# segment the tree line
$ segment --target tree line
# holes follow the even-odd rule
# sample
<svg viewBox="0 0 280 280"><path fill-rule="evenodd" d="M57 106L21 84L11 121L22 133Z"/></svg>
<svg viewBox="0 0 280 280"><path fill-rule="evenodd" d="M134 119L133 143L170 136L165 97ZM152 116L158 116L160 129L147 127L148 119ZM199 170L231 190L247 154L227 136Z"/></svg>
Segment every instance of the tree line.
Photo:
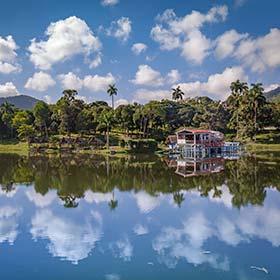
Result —
<svg viewBox="0 0 280 280"><path fill-rule="evenodd" d="M71 133L92 135L94 134L107 135L107 146L109 142L109 132L115 130L128 136L135 135L140 138L152 138L159 141L164 140L166 136L173 133L180 127L191 127L208 129L235 134L237 139L255 139L257 133L267 126L280 127L280 103L273 103L266 100L263 87L260 83L249 85L238 80L230 84L231 95L223 102L214 100L208 97L183 98L184 94L180 87L174 88L170 94L171 99L166 99L159 101L154 100L144 104L135 103L114 107L114 97L119 93L115 85L109 85L107 92L112 99L112 105L102 101L87 103L77 97L78 93L75 89L64 90L60 99L54 104L48 104L42 101L38 102L32 110L21 110L8 103L0 105L0 139L21 139L28 140L32 137L38 137L47 140L54 135L71 135Z"/></svg>

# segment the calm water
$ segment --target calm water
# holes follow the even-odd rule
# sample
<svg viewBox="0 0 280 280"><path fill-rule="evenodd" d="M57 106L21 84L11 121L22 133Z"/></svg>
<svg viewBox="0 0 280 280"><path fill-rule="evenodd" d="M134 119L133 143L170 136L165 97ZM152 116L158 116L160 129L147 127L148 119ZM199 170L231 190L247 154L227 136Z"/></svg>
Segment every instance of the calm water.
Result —
<svg viewBox="0 0 280 280"><path fill-rule="evenodd" d="M53 279L88 279L93 280L144 279L148 280L161 279L242 279L280 279L280 154L263 154L253 157L248 157L237 160L221 160L196 164L156 158L138 158L113 159L93 157L68 157L47 159L42 157L23 158L13 155L0 155L0 279ZM256 269L264 267L269 273Z"/></svg>

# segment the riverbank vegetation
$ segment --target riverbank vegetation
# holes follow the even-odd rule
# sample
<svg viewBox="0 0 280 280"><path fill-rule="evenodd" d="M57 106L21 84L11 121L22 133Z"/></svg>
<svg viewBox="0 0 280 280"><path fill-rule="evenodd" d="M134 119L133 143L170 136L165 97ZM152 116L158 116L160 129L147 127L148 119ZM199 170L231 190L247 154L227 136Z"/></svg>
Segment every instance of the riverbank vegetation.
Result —
<svg viewBox="0 0 280 280"><path fill-rule="evenodd" d="M230 85L231 94L224 102L212 100L208 97L184 98L184 93L179 86L170 93L171 100L151 101L144 105L136 103L118 106L114 110L114 98L118 91L115 85L109 85L107 92L112 99L111 107L105 101L96 101L88 104L79 98L77 91L72 89L64 90L61 98L54 104L49 105L41 101L36 104L33 110L20 110L7 103L2 104L0 108L0 139L3 144L6 140L10 142L16 140L27 141L29 145L41 148L46 144L49 149L66 150L73 148L84 150L106 148L108 151L110 146L118 146L126 150L136 150L140 147L154 151L157 147L156 143L163 143L167 136L173 133L180 127L191 127L217 130L226 133L231 140L236 140L266 143L280 143L280 138L277 132L280 127L280 104L268 102L264 95L264 90L261 84L254 84L250 86L246 83L237 80ZM271 127L270 133L264 131L265 127Z"/></svg>

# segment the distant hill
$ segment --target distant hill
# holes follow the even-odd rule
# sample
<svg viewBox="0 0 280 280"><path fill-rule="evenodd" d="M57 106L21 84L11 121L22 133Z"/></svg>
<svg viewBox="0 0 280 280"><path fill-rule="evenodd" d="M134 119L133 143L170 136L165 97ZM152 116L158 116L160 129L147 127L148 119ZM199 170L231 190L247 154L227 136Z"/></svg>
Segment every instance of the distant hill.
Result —
<svg viewBox="0 0 280 280"><path fill-rule="evenodd" d="M30 96L24 95L17 95L19 96L6 97L0 98L0 105L7 101L8 103L12 104L16 107L20 109L32 109L39 100Z"/></svg>
<svg viewBox="0 0 280 280"><path fill-rule="evenodd" d="M274 102L280 102L280 87L278 87L275 89L265 93L265 95L267 99L268 100Z"/></svg>

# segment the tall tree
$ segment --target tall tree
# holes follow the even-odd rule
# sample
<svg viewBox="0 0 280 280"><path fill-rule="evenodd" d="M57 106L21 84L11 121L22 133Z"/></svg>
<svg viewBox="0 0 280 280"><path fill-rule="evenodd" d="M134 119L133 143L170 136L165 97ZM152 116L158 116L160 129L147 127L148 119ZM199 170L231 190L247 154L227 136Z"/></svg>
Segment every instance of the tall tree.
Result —
<svg viewBox="0 0 280 280"><path fill-rule="evenodd" d="M178 100L182 100L184 95L184 93L181 89L180 86L176 86L178 87L172 89L172 99L176 101Z"/></svg>
<svg viewBox="0 0 280 280"><path fill-rule="evenodd" d="M229 106L233 116L230 123L230 126L235 128L237 132L237 136L238 138L239 128L239 117L240 105L242 98L243 95L248 92L248 84L245 82L240 82L240 80L236 80L235 82L232 82L230 86L231 94L228 99L227 102Z"/></svg>
<svg viewBox="0 0 280 280"><path fill-rule="evenodd" d="M105 110L101 113L100 117L100 121L102 124L106 126L106 144L108 150L110 146L109 138L110 130L113 123L114 117L114 112L111 110Z"/></svg>
<svg viewBox="0 0 280 280"><path fill-rule="evenodd" d="M112 107L114 111L114 95L117 95L118 90L115 85L116 84L110 84L108 87L107 92L112 99Z"/></svg>
<svg viewBox="0 0 280 280"><path fill-rule="evenodd" d="M264 95L264 88L263 88L261 83L256 83L258 84L251 84L252 87L250 91L252 99L253 104L254 116L254 124L255 130L254 139L256 142L256 135L258 131L258 115L262 108L265 104L266 103L266 99Z"/></svg>
<svg viewBox="0 0 280 280"><path fill-rule="evenodd" d="M43 130L45 134L45 135L48 139L48 126L50 122L51 114L51 112L48 105L44 102L42 101L38 101L40 102L37 102L33 110L34 115L35 119L35 123L39 128L41 131Z"/></svg>

